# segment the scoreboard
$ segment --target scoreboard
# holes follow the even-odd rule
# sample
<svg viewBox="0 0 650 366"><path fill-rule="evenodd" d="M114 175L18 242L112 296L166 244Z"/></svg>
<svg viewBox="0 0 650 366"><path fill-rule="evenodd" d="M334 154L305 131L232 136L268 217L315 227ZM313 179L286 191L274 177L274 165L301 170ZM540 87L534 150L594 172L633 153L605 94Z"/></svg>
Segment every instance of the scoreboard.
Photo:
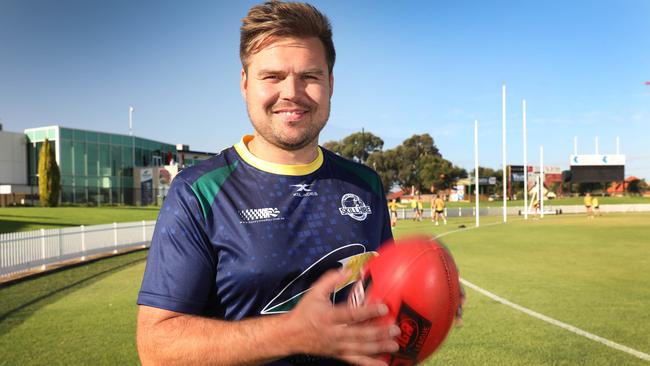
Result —
<svg viewBox="0 0 650 366"><path fill-rule="evenodd" d="M572 183L594 183L618 181L623 181L625 176L625 155L615 154L604 155L598 154L593 154L589 155L570 155L571 179Z"/></svg>

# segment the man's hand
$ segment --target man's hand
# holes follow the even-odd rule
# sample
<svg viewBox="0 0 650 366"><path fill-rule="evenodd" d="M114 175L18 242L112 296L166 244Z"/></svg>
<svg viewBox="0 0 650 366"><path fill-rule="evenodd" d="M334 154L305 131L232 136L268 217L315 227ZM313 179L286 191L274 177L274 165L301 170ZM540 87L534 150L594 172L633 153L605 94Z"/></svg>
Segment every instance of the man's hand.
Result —
<svg viewBox="0 0 650 366"><path fill-rule="evenodd" d="M384 362L372 357L382 353L391 353L398 350L398 344L392 339L401 333L397 325L378 325L365 321L386 315L389 309L383 304L376 304L353 308L345 304L331 305L330 296L338 284L344 281L349 275L349 271L329 271L322 276L305 295L296 308L289 313L289 326L296 331L297 346L296 353L302 353L327 356L341 359L352 364L374 366L386 365Z"/></svg>
<svg viewBox="0 0 650 366"><path fill-rule="evenodd" d="M338 284L345 281L349 273L332 271L322 276L291 312L280 315L256 317L238 321L228 321L184 314L147 306L140 306L138 317L137 346L142 365L195 365L199 364L230 365L242 365L263 364L292 355L307 354L337 358L353 364L367 366L383 366L387 364L375 358L378 354L394 352L399 348L393 338L399 334L399 329L394 325L376 325L366 321L385 315L387 311L386 305L378 304L349 309L345 304L333 306L329 297Z"/></svg>

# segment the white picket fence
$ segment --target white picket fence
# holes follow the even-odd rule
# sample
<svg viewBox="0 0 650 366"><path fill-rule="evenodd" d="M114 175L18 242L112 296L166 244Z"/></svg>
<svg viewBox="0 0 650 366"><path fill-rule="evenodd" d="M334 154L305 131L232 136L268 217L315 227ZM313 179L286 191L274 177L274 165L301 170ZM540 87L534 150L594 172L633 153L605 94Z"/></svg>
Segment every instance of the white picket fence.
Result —
<svg viewBox="0 0 650 366"><path fill-rule="evenodd" d="M21 272L39 268L45 270L47 266L63 261L77 258L83 260L88 256L96 254L110 252L117 253L121 250L149 246L155 225L155 221L143 221L141 222L117 223L54 229L44 229L33 231L0 234L0 277L12 275Z"/></svg>
<svg viewBox="0 0 650 366"><path fill-rule="evenodd" d="M601 213L622 213L645 212L650 212L650 204L611 204L600 206ZM581 214L585 214L586 210L584 206L580 205L554 205L552 200L549 202L545 201L544 213ZM445 208L445 215L448 217L474 217L476 212L475 207L467 206L465 207L449 207ZM493 203L489 206L482 202L479 211L479 216L501 216L503 212L502 206L498 206ZM409 208L402 208L397 211L398 219L411 219L415 217L414 211ZM507 215L523 215L523 206L515 204L509 204L507 211ZM423 219L431 218L431 209L426 207L423 211Z"/></svg>

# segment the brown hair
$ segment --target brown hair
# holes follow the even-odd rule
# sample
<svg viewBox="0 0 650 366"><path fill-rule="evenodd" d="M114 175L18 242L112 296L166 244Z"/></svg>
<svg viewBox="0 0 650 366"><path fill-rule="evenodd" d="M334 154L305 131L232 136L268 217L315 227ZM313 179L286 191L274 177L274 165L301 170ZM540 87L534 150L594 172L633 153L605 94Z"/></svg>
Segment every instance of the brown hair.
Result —
<svg viewBox="0 0 650 366"><path fill-rule="evenodd" d="M329 73L332 72L335 60L335 50L332 38L332 29L328 18L312 5L306 3L270 1L251 8L242 22L240 33L240 57L244 70L247 70L249 57L263 47L274 37L285 37L289 36L305 38L310 37L318 37L324 46Z"/></svg>

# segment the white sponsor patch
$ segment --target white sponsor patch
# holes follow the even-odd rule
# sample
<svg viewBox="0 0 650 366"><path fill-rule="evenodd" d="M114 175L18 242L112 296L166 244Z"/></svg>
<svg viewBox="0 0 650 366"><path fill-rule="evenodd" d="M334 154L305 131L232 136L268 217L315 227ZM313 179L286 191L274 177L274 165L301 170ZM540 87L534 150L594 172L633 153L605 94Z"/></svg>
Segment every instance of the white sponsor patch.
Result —
<svg viewBox="0 0 650 366"><path fill-rule="evenodd" d="M318 196L318 193L312 189L312 184L296 184L290 186L295 188L293 194L294 197L301 197Z"/></svg>
<svg viewBox="0 0 650 366"><path fill-rule="evenodd" d="M258 209L250 209L242 210L238 211L239 214L242 221L239 223L249 223L264 222L271 221L284 220L284 217L281 216L281 212L276 208L260 208Z"/></svg>

